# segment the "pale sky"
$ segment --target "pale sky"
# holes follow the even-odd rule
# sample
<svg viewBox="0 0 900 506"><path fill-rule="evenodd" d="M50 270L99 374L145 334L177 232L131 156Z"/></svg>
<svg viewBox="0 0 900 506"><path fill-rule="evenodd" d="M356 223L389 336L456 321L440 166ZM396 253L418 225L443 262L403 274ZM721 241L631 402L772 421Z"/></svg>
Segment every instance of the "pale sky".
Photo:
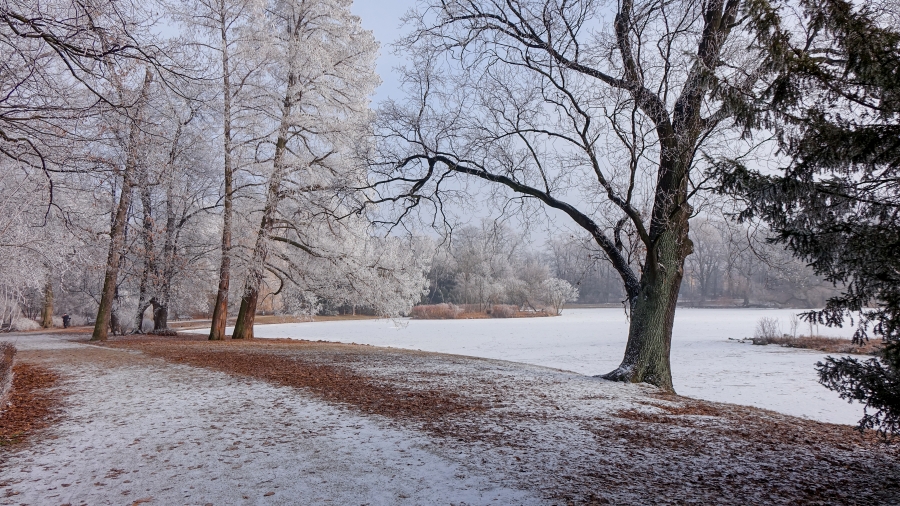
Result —
<svg viewBox="0 0 900 506"><path fill-rule="evenodd" d="M404 13L415 5L415 0L354 0L351 10L361 18L363 27L373 31L376 38L380 44L380 55L377 66L377 70L383 82L376 92L373 102L374 106L390 96L399 99L401 94L397 93L398 81L391 70L403 62L391 53L391 45L403 32L400 19Z"/></svg>

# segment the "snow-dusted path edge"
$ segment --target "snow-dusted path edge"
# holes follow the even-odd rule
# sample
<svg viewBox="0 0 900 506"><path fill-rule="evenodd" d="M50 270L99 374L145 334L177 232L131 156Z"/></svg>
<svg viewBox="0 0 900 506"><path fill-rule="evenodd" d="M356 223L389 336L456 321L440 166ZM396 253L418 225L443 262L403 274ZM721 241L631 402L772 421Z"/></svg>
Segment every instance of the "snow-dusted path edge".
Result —
<svg viewBox="0 0 900 506"><path fill-rule="evenodd" d="M45 363L62 373L67 394L65 419L38 442L7 457L0 469L0 504L131 504L137 500L145 504L450 504L540 504L533 494L503 485L503 477L479 475L430 449L428 438L412 431L390 426L387 421L363 417L343 408L312 399L294 389L187 366L174 365L133 352L69 343L55 336L14 337L21 359Z"/></svg>

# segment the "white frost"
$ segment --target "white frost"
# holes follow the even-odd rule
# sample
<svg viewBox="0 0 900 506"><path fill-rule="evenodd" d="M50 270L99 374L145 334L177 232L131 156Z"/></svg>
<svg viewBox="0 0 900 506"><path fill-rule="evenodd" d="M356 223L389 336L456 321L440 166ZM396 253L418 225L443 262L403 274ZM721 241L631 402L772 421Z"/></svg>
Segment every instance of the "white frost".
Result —
<svg viewBox="0 0 900 506"><path fill-rule="evenodd" d="M673 377L677 393L708 400L754 406L831 423L855 424L863 413L859 404L850 405L817 383L814 365L827 355L820 352L736 343L728 340L752 336L757 322L763 316L775 317L785 324L796 310L714 309L679 308L676 313L672 351ZM591 375L606 373L618 367L624 351L627 334L627 321L621 309L570 309L560 317L548 318L477 320L413 320L400 328L389 320L348 321L257 326L256 337L284 337L376 345L508 360L563 369ZM849 337L853 329L815 329L818 334ZM809 333L801 324L800 332Z"/></svg>
<svg viewBox="0 0 900 506"><path fill-rule="evenodd" d="M169 364L157 359L143 359L135 352L101 349L97 353L132 354L137 363L114 367L78 362L59 369L66 379L66 412L62 422L50 429L51 437L8 456L0 471L0 505L24 504L131 504L143 499L152 504L320 504L324 503L384 505L407 504L540 504L529 492L502 485L502 476L480 474L427 448L428 437L389 426L385 419L359 416L343 408L312 399L293 388L273 386L262 381L242 379L209 370ZM84 347L41 336L15 339L25 349L79 348Z"/></svg>

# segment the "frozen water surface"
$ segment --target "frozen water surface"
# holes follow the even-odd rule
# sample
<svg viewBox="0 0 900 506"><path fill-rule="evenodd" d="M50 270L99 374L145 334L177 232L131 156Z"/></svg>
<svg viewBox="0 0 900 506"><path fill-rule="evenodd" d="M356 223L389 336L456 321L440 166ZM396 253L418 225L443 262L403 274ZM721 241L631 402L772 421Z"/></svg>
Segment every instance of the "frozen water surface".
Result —
<svg viewBox="0 0 900 506"><path fill-rule="evenodd" d="M778 318L785 332L789 331L789 318L796 310L718 309L679 308L676 312L672 350L673 381L679 394L709 400L754 406L831 423L855 424L863 414L861 405L847 403L817 383L814 365L827 355L821 352L737 343L729 340L752 336L758 320L763 316ZM257 337L282 337L375 345L516 361L568 370L589 375L605 373L615 368L622 358L627 336L627 321L622 309L565 309L563 316L552 318L462 320L367 320L267 325L257 326L254 331ZM818 328L816 334L850 337L853 329ZM809 333L808 325L802 322L798 333Z"/></svg>

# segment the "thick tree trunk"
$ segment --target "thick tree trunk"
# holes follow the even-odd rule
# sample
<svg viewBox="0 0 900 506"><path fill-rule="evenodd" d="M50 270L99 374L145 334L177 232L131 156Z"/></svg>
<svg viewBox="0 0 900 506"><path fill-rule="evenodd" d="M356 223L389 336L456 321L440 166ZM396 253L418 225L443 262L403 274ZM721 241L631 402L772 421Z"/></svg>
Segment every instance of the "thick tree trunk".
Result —
<svg viewBox="0 0 900 506"><path fill-rule="evenodd" d="M254 339L253 329L257 307L259 291L258 288L248 288L242 299L240 308L232 338L235 339Z"/></svg>
<svg viewBox="0 0 900 506"><path fill-rule="evenodd" d="M629 335L623 360L617 369L603 376L607 379L619 381L650 383L668 391L674 391L671 373L670 354L673 324L680 285L683 275L683 257L676 250L668 254L661 254L660 259L664 265L670 265L676 268L656 273L645 273L641 280L641 290L631 308Z"/></svg>
<svg viewBox="0 0 900 506"><path fill-rule="evenodd" d="M168 330L168 308L165 306L158 306L154 311L154 331L163 331Z"/></svg>
<svg viewBox="0 0 900 506"><path fill-rule="evenodd" d="M50 279L48 279L45 285L44 294L44 303L42 313L42 328L53 328L53 321L52 319L54 310L53 305L54 299L52 283Z"/></svg>
<svg viewBox="0 0 900 506"><path fill-rule="evenodd" d="M221 13L221 32L223 75L224 113L224 190L223 213L223 226L221 246L221 260L219 272L219 282L216 299L213 311L209 340L222 340L227 338L225 331L227 319L228 299L228 294L230 282L230 273L232 238L232 210L233 176L231 116L231 109L232 91L230 83L230 71L226 20L224 9Z"/></svg>
<svg viewBox="0 0 900 506"><path fill-rule="evenodd" d="M127 216L131 201L134 173L137 167L138 155L138 143L141 126L142 110L148 94L152 80L152 75L149 70L145 70L145 77L140 98L136 106L136 112L130 126L126 160L123 172L123 182L115 217L110 232L110 244L103 287L94 329L91 340L94 341L107 339L120 262L121 255L124 244Z"/></svg>
<svg viewBox="0 0 900 506"><path fill-rule="evenodd" d="M619 368L601 377L618 381L650 383L667 391L674 392L671 373L670 354L674 317L686 258L692 251L692 244L689 238L689 220L692 209L687 203L687 177L690 160L663 151L662 161L650 232L651 243L654 247L648 248L637 293L632 294L629 335L623 360Z"/></svg>
<svg viewBox="0 0 900 506"><path fill-rule="evenodd" d="M260 285L264 276L265 264L268 251L268 237L271 233L277 209L281 199L281 183L286 175L285 157L292 107L291 95L295 81L293 74L289 76L281 121L278 132L273 160L273 171L269 183L266 202L263 213L252 258L251 270L246 281L244 293L232 338L237 339L252 339Z"/></svg>
<svg viewBox="0 0 900 506"><path fill-rule="evenodd" d="M168 328L167 324L168 320L168 307L159 300L155 298L150 300L153 310L154 332L166 331Z"/></svg>
<svg viewBox="0 0 900 506"><path fill-rule="evenodd" d="M252 265L246 281L244 293L232 336L232 339L252 339L260 285L263 278L265 262L267 257L267 239L272 227L273 218L278 201L278 188L280 188L280 179L277 169L269 186L269 192L252 258Z"/></svg>

